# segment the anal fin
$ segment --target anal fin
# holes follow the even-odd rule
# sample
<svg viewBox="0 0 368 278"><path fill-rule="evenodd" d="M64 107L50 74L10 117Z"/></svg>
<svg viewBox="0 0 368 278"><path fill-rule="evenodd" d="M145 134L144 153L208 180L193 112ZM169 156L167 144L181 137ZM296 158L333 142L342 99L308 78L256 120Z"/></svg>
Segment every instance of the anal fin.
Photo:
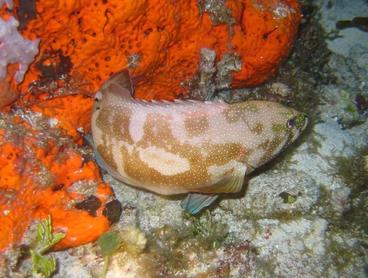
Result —
<svg viewBox="0 0 368 278"><path fill-rule="evenodd" d="M191 214L194 215L198 213L203 209L211 205L218 197L218 195L210 195L195 193L189 193L186 198L181 201L181 207Z"/></svg>

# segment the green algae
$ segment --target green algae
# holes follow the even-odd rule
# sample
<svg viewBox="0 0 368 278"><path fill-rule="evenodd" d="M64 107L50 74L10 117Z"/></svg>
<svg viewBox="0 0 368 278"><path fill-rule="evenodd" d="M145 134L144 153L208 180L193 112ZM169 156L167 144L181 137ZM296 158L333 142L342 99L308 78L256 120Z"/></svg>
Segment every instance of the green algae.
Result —
<svg viewBox="0 0 368 278"><path fill-rule="evenodd" d="M357 237L368 241L368 170L367 168L368 146L367 147L358 149L355 152L351 157L347 157L339 156L334 158L335 166L334 170L336 176L340 177L351 189L351 207L344 215L339 223L339 227L348 229Z"/></svg>
<svg viewBox="0 0 368 278"><path fill-rule="evenodd" d="M154 255L155 259L155 264L160 265L161 271L163 273L169 277L173 277L176 275L180 275L177 277L182 277L186 270L190 269L190 262L187 257L190 254L194 253L203 257L206 253L206 247L199 241L194 238L192 239L188 230L184 231L180 230L168 225L164 226L156 229L148 237L148 252Z"/></svg>
<svg viewBox="0 0 368 278"><path fill-rule="evenodd" d="M354 252L351 251L351 249L345 248L339 243L335 241L331 241L331 242L328 247L328 250L330 254L331 254L338 271L340 274L347 266L347 265L352 263L354 257Z"/></svg>
<svg viewBox="0 0 368 278"><path fill-rule="evenodd" d="M180 228L167 225L161 227L153 230L147 237L148 240L146 252L155 257L155 264L160 265L160 272L164 272L167 277L184 277L187 270L192 268L191 263L190 254L196 254L199 261L210 261L216 258L215 250L226 245L225 241L228 237L228 226L220 221L215 221L212 217L211 212L207 211L198 216L194 216L184 213L184 217L187 223L186 225Z"/></svg>
<svg viewBox="0 0 368 278"><path fill-rule="evenodd" d="M120 246L122 242L122 240L117 232L113 231L109 231L105 233L98 239L97 243L98 243L99 248L100 247L102 255L105 257L110 256L119 249Z"/></svg>
<svg viewBox="0 0 368 278"><path fill-rule="evenodd" d="M332 261L337 269L338 273L342 274L346 270L353 267L358 264L364 264L367 260L367 253L366 246L362 245L360 241L351 242L352 235L350 233L346 233L346 230L335 227L332 227L330 231L330 239L327 248L328 255L329 253Z"/></svg>
<svg viewBox="0 0 368 278"><path fill-rule="evenodd" d="M279 195L283 200L283 202L287 204L291 204L295 203L298 197L297 195L294 195L284 191L285 192L280 193Z"/></svg>
<svg viewBox="0 0 368 278"><path fill-rule="evenodd" d="M357 125L364 123L366 119L366 117L361 114L356 104L352 98L354 97L346 91L342 90L340 94L339 102L341 102L341 110L342 108L341 114L342 114L339 118L339 123L345 128L350 128Z"/></svg>
<svg viewBox="0 0 368 278"><path fill-rule="evenodd" d="M355 150L354 154L350 157L340 156L336 156L334 159L334 174L342 178L345 183L352 189L353 196L360 193L364 190L368 189L368 171L366 163L366 158L368 155L368 146L366 147Z"/></svg>
<svg viewBox="0 0 368 278"><path fill-rule="evenodd" d="M334 76L332 70L326 67L330 58L331 52L328 48L325 40L326 34L316 18L312 17L306 23L301 26L299 36L294 46L293 52L289 58L280 69L276 81L281 82L288 85L294 93L290 100L290 105L297 109L306 113L312 122L319 118L316 107L324 101L318 88L319 83L334 83Z"/></svg>
<svg viewBox="0 0 368 278"><path fill-rule="evenodd" d="M51 216L48 216L47 218L39 222L36 227L36 238L32 248L30 250L32 265L32 274L36 276L40 275L44 277L51 277L56 270L56 259L52 256L46 256L46 253L57 243L65 237L65 234L61 233L53 233L52 231Z"/></svg>
<svg viewBox="0 0 368 278"><path fill-rule="evenodd" d="M207 210L207 211L198 217L195 217L186 213L185 214L184 219L189 220L191 223L190 228L190 232L193 237L201 241L208 249L215 248L219 246L224 242L228 235L229 229L227 224L217 221L213 220L211 212Z"/></svg>
<svg viewBox="0 0 368 278"><path fill-rule="evenodd" d="M121 245L122 241L122 240L118 233L113 231L109 231L101 235L101 236L97 242L97 243L101 250L102 255L104 258L104 264L103 269L101 275L101 277L106 277L106 275L111 257L113 254L117 252Z"/></svg>

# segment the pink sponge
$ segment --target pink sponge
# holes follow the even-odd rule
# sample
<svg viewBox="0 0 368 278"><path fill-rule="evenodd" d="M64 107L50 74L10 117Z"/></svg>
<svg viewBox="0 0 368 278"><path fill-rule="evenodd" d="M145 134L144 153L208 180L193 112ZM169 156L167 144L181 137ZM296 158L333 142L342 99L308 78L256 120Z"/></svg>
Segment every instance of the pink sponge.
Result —
<svg viewBox="0 0 368 278"><path fill-rule="evenodd" d="M0 17L0 79L5 78L8 64L18 63L19 67L18 71L15 74L15 79L17 83L22 82L24 75L27 70L29 65L33 60L35 56L38 52L38 48L39 40L32 41L23 38L17 29L19 23L13 16L8 20L4 20ZM9 7L10 2L5 1ZM0 6L4 2L0 0Z"/></svg>

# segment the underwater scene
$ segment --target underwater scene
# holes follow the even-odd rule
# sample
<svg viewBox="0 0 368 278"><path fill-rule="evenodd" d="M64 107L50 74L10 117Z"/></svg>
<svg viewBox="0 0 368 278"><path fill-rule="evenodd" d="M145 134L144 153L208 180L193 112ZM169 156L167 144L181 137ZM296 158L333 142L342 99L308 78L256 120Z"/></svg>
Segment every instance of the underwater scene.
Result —
<svg viewBox="0 0 368 278"><path fill-rule="evenodd" d="M75 0L0 0L0 277L108 278L143 277L216 278L243 277L368 277L368 1L364 0Z"/></svg>

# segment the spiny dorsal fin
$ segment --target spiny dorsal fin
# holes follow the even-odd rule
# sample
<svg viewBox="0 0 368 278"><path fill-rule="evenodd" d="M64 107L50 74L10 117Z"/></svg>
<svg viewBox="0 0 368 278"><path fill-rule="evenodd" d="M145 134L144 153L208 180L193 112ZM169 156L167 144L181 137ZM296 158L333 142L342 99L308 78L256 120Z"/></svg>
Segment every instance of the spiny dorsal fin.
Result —
<svg viewBox="0 0 368 278"><path fill-rule="evenodd" d="M121 87L126 89L131 92L133 91L131 78L130 77L129 71L126 69L123 70L114 74L103 84L102 89L106 89L104 88L107 87L111 84L115 84Z"/></svg>
<svg viewBox="0 0 368 278"><path fill-rule="evenodd" d="M124 97L130 98L137 103L153 105L158 105L167 104L165 105L171 104L170 105L174 104L183 105L201 103L209 104L218 103L224 102L220 100L212 101L204 101L188 99L161 100L147 100L135 99L133 95L134 93L134 87L128 69L123 70L118 72L112 75L102 86L100 90L102 94L114 94L120 97L126 98Z"/></svg>
<svg viewBox="0 0 368 278"><path fill-rule="evenodd" d="M114 94L120 97L125 97L132 98L133 94L133 88L132 83L129 72L127 69L125 69L112 75L102 86L101 89L102 94Z"/></svg>

